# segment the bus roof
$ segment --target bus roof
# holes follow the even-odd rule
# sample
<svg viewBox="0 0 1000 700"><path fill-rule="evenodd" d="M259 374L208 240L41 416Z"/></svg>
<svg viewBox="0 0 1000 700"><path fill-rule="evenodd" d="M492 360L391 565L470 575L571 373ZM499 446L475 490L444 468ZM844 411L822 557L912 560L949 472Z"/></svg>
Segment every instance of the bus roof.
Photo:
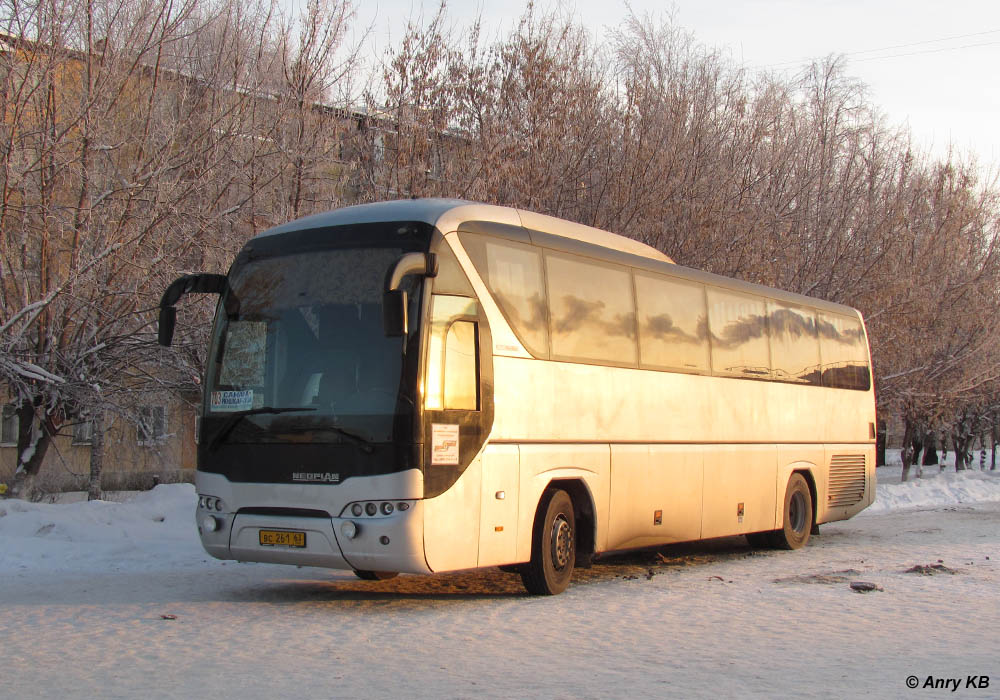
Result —
<svg viewBox="0 0 1000 700"><path fill-rule="evenodd" d="M351 206L302 218L264 231L259 237L306 229L336 226L357 223L371 223L391 221L420 221L435 226L444 234L455 231L465 222L489 222L521 227L663 262L673 263L669 257L653 247L632 239L588 226L520 209L478 203L455 199L441 199L427 198L389 201Z"/></svg>

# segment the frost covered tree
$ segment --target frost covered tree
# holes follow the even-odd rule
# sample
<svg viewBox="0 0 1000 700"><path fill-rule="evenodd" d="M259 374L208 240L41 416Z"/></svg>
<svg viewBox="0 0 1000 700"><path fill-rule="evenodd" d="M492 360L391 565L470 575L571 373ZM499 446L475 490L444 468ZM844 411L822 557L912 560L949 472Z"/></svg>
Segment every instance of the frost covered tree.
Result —
<svg viewBox="0 0 1000 700"><path fill-rule="evenodd" d="M221 269L257 226L257 212L276 210L279 217L306 212L299 201L278 209L275 184L290 175L300 183L315 145L296 105L322 96L322 86L308 92L332 62L351 11L349 3L315 0L307 6L301 44L288 48L289 23L268 3L239 3L234 0L183 0L165 3L143 0L56 1L0 4L0 108L6 116L0 130L0 376L19 408L18 463L12 490L16 495L39 470L54 434L66 423L114 413L136 420L133 407L143 392L194 387L201 372L200 346L185 331L204 337L209 307L187 317L196 322L179 333L181 352L161 353L153 342L153 308L166 284L184 270ZM275 129L290 129L299 136L290 143L277 137ZM336 65L347 71L351 58L336 57Z"/></svg>

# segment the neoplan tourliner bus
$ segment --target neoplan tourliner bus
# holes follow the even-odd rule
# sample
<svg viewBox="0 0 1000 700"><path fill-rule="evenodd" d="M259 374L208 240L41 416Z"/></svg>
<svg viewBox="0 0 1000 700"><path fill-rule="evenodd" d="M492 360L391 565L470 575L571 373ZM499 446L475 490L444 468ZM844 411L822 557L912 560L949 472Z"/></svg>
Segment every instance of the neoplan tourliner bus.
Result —
<svg viewBox="0 0 1000 700"><path fill-rule="evenodd" d="M161 301L159 342L169 346L180 296L191 292L220 294L205 375L197 475L197 523L204 549L217 558L351 569L364 579L495 566L517 571L534 595L564 591L576 566L588 566L597 553L745 533L754 546L802 548L820 523L849 518L872 503L875 491L875 406L865 328L855 309L678 266L659 251L631 239L527 211L452 200L426 199L353 206L280 225L248 241L226 275L190 274L170 284Z"/></svg>

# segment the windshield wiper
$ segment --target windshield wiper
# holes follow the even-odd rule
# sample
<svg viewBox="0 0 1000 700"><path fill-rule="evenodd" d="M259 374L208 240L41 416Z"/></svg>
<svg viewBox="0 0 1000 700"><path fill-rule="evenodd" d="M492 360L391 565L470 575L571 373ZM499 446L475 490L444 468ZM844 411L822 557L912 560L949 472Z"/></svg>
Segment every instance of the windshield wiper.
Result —
<svg viewBox="0 0 1000 700"><path fill-rule="evenodd" d="M213 436L208 446L208 451L214 451L228 434L230 434L237 424L247 416L263 414L279 414L289 412L296 412L315 411L316 407L277 407L266 406L257 408L234 412L229 415Z"/></svg>

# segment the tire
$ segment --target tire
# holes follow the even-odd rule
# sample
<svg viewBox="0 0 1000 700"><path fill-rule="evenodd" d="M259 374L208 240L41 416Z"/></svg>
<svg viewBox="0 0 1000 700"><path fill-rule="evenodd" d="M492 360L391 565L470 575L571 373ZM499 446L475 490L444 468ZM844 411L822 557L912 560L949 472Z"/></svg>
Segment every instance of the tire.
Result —
<svg viewBox="0 0 1000 700"><path fill-rule="evenodd" d="M398 572L379 571L359 570L354 570L353 572L359 579L369 581L375 581L388 580L398 576Z"/></svg>
<svg viewBox="0 0 1000 700"><path fill-rule="evenodd" d="M570 582L575 564L576 529L575 516L571 499L564 490L553 489L545 492L536 514L532 542L532 558L520 571L523 584L531 595L554 595L563 592Z"/></svg>
<svg viewBox="0 0 1000 700"><path fill-rule="evenodd" d="M814 517L811 494L805 478L801 474L793 473L790 478L785 492L783 512L783 528L771 533L772 545L777 548L793 550L802 548L808 543L812 529Z"/></svg>

